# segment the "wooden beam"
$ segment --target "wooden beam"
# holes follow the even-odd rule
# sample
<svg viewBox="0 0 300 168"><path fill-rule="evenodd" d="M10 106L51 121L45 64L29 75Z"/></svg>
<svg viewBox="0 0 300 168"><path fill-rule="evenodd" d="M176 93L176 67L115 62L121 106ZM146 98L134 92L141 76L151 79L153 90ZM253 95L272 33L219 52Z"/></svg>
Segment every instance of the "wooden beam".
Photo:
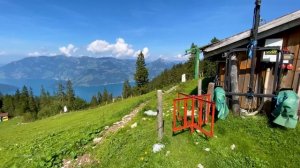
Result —
<svg viewBox="0 0 300 168"><path fill-rule="evenodd" d="M239 93L238 82L238 76L237 61L237 57L235 53L231 56L231 69L230 73L231 71L230 77L231 75L231 92ZM232 109L234 113L234 114L239 115L240 113L239 96L232 96Z"/></svg>
<svg viewBox="0 0 300 168"><path fill-rule="evenodd" d="M162 105L163 107L162 98L162 90L157 90L157 113L158 111L157 118L157 124L158 136L158 140L161 141L163 137L163 114Z"/></svg>

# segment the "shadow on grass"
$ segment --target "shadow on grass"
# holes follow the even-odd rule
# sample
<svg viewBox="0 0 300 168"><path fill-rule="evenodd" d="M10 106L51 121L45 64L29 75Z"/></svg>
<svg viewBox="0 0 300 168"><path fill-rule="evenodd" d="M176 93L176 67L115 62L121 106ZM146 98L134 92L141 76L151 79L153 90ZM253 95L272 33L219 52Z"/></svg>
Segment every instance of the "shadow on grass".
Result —
<svg viewBox="0 0 300 168"><path fill-rule="evenodd" d="M270 128L275 128L283 130L287 130L287 128L283 126L276 124L273 122L276 118L277 117L272 114L272 113L275 107L276 101L274 100L270 101L266 101L264 104L263 109L265 112L266 117L267 115L268 122L269 123L267 123Z"/></svg>

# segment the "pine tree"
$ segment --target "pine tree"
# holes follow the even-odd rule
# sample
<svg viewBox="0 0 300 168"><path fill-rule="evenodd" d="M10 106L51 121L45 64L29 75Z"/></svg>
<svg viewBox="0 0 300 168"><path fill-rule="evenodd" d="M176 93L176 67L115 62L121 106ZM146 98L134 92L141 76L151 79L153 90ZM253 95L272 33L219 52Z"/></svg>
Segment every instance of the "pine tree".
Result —
<svg viewBox="0 0 300 168"><path fill-rule="evenodd" d="M24 85L21 92L20 97L19 104L20 102L19 107L19 113L21 114L29 111L29 93L27 87Z"/></svg>
<svg viewBox="0 0 300 168"><path fill-rule="evenodd" d="M109 103L113 102L113 97L112 93L109 93L108 100Z"/></svg>
<svg viewBox="0 0 300 168"><path fill-rule="evenodd" d="M42 108L46 106L48 106L46 105L50 102L48 102L48 98L49 98L47 93L43 86L41 86L40 97L40 108Z"/></svg>
<svg viewBox="0 0 300 168"><path fill-rule="evenodd" d="M102 102L106 104L108 103L109 99L109 94L106 88L104 88L103 95L103 97Z"/></svg>
<svg viewBox="0 0 300 168"><path fill-rule="evenodd" d="M20 90L18 88L15 93L15 100L18 102L20 98Z"/></svg>
<svg viewBox="0 0 300 168"><path fill-rule="evenodd" d="M91 107L95 107L99 104L98 103L96 96L93 96L91 100L90 105Z"/></svg>
<svg viewBox="0 0 300 168"><path fill-rule="evenodd" d="M72 109L74 105L75 95L72 84L73 83L69 80L68 79L66 86L66 94L67 104L70 109Z"/></svg>
<svg viewBox="0 0 300 168"><path fill-rule="evenodd" d="M130 97L132 93L131 88L129 81L130 80L125 80L123 85L123 89L122 94L123 98L126 98Z"/></svg>
<svg viewBox="0 0 300 168"><path fill-rule="evenodd" d="M66 95L64 90L66 89L64 87L61 81L58 85L57 97L61 106L64 106L65 100Z"/></svg>
<svg viewBox="0 0 300 168"><path fill-rule="evenodd" d="M14 103L13 96L9 95L7 95L3 97L3 104L2 109L4 112L8 112L9 116L16 116L15 112L15 108Z"/></svg>
<svg viewBox="0 0 300 168"><path fill-rule="evenodd" d="M141 51L137 58L136 65L136 71L134 76L138 90L139 94L143 94L147 92L147 90L146 85L147 85L149 81L148 76L148 71L146 67L144 56L142 52Z"/></svg>
<svg viewBox="0 0 300 168"><path fill-rule="evenodd" d="M214 37L211 39L211 43L216 43L220 41L218 38Z"/></svg>
<svg viewBox="0 0 300 168"><path fill-rule="evenodd" d="M98 105L99 103L100 105L103 101L103 97L100 91L98 91L97 98Z"/></svg>
<svg viewBox="0 0 300 168"><path fill-rule="evenodd" d="M30 88L29 91L28 103L29 111L30 112L32 113L33 119L36 119L37 114L38 110L35 98L33 94L32 88Z"/></svg>

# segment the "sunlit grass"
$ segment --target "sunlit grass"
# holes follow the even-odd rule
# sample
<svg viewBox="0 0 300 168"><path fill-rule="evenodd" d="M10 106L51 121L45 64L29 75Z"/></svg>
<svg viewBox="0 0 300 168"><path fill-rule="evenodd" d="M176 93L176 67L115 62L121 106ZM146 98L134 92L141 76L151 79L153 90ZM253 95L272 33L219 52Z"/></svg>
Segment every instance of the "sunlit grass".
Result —
<svg viewBox="0 0 300 168"><path fill-rule="evenodd" d="M300 149L299 143L300 137L300 129L299 124L296 129L287 129L279 127L270 127L266 116L257 116L250 118L245 118L235 117L230 114L226 120L218 120L215 125L215 137L207 139L203 136L196 133L192 134L188 131L173 136L171 128L172 118L172 101L176 96L177 92L191 93L197 84L197 81L191 81L184 84L180 84L177 89L170 93L163 95L163 105L165 129L164 130L164 137L162 143L166 146L163 150L157 153L152 153L152 146L157 142L156 121L156 117L150 117L143 114L144 110L156 110L156 96L154 92L144 96L133 98L98 108L54 116L46 119L26 124L20 124L22 119L18 118L0 124L0 149L1 154L0 159L0 167L52 167L60 165L63 158L74 158L84 153L89 153L97 162L93 163L90 167L186 167L196 167L200 163L205 167L298 167L299 163ZM117 121L127 114L135 107L146 100L150 100L147 106L142 109L138 114L130 123L119 131L108 136L101 144L94 146L91 141L104 127ZM136 122L137 128L131 128L130 125ZM230 148L234 143L235 149ZM205 151L206 147L211 150Z"/></svg>
<svg viewBox="0 0 300 168"><path fill-rule="evenodd" d="M63 158L68 157L74 158L84 152L83 146L84 146L91 142L104 127L113 123L119 120L139 104L153 96L153 92L146 95L132 98L122 101L110 104L105 106L92 109L58 115L45 119L30 123L21 123L21 118L16 118L0 124L0 154L0 167L9 167L13 166L18 167L51 167L60 166Z"/></svg>
<svg viewBox="0 0 300 168"><path fill-rule="evenodd" d="M131 130L130 125L115 134L111 136L101 145L95 149L90 151L94 157L99 160L99 167L196 167L200 163L205 167L298 167L298 158L300 155L300 148L299 144L300 134L300 128L294 129L271 128L266 117L262 116L258 116L251 118L242 118L229 115L226 120L217 120L215 127L215 137L207 139L197 133L191 134L188 130L173 137L171 129L172 117L170 109L172 106L172 100L178 91L188 93L193 90L197 83L193 82L181 86L169 95L164 95L164 107L165 135L163 141L166 147L160 153L152 153L152 146L157 143L156 122L156 118L145 116L142 110L132 123L137 122L138 126ZM152 100L149 105L143 110L156 109L156 100ZM233 150L229 147L234 144L236 148ZM205 151L206 147L210 149L210 152Z"/></svg>

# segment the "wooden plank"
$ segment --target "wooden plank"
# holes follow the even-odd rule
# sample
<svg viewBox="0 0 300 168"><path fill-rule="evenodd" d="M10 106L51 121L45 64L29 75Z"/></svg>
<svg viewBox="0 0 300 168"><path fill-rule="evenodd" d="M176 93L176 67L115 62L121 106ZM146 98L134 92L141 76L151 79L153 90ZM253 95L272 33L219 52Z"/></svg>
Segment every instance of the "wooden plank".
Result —
<svg viewBox="0 0 300 168"><path fill-rule="evenodd" d="M241 91L244 93L246 93L248 91L250 79L251 63L251 59L248 59L246 69L245 77L242 89ZM242 108L248 108L247 104L247 100L245 96L240 96L242 97L242 101L240 103Z"/></svg>
<svg viewBox="0 0 300 168"><path fill-rule="evenodd" d="M296 91L298 88L299 86L298 85L300 70L300 58L299 60L300 56L300 46L299 44L298 51L298 57L295 69L294 79L293 84L293 89Z"/></svg>
<svg viewBox="0 0 300 168"><path fill-rule="evenodd" d="M213 97L212 94L213 96L214 92L215 83L211 82L210 82L208 86L207 94L211 95L211 98ZM211 101L211 100L210 99L210 101Z"/></svg>
<svg viewBox="0 0 300 168"><path fill-rule="evenodd" d="M295 67L297 66L298 56L299 49L300 37L300 28L298 28L293 30L292 30L288 32L287 46L286 46L287 48L290 52L295 54L294 57L293 63L293 67ZM287 74L283 77L282 87L285 88L294 88L293 86L295 75L295 69L291 70L289 70Z"/></svg>
<svg viewBox="0 0 300 168"><path fill-rule="evenodd" d="M225 79L225 63L220 63L219 66L220 66L219 69L219 76L220 84L223 88L224 87Z"/></svg>
<svg viewBox="0 0 300 168"><path fill-rule="evenodd" d="M268 92L271 93L272 93L273 89L274 77L274 72L275 66L273 65L271 66L270 67L270 73L269 80L267 88L268 88Z"/></svg>
<svg viewBox="0 0 300 168"><path fill-rule="evenodd" d="M290 38L291 43L293 43L295 47L293 52L294 54L294 68L293 72L294 71L292 84L292 88L296 91L298 88L297 84L298 82L299 75L298 75L300 72L300 27L296 29L295 29L293 33L291 34L289 40Z"/></svg>
<svg viewBox="0 0 300 168"><path fill-rule="evenodd" d="M239 53L239 63L240 61L239 66L240 64L239 71L239 92L243 92L244 88L245 76L246 76L247 64L247 59L248 61L246 54L244 53ZM240 105L243 103L243 96L241 96L239 97Z"/></svg>

